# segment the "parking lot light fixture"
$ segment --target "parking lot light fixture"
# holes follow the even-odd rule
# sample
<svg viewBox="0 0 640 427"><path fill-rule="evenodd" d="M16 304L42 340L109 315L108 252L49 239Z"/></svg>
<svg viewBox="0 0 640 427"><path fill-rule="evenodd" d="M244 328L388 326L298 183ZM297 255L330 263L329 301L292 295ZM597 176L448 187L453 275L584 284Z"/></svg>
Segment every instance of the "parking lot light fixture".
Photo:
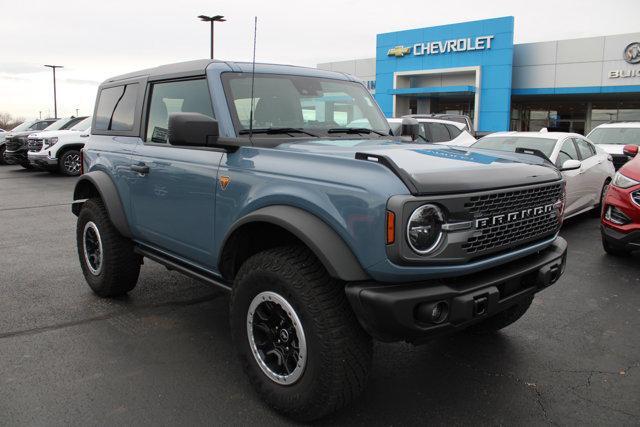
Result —
<svg viewBox="0 0 640 427"><path fill-rule="evenodd" d="M206 22L210 22L210 44L211 42L210 49L210 58L213 59L214 57L214 22L223 22L227 20L221 15L210 16L202 15L197 16L201 21Z"/></svg>
<svg viewBox="0 0 640 427"><path fill-rule="evenodd" d="M53 79L54 99L54 118L57 118L57 104L56 83L56 68L63 68L63 66L57 65L43 65L52 69L53 73Z"/></svg>

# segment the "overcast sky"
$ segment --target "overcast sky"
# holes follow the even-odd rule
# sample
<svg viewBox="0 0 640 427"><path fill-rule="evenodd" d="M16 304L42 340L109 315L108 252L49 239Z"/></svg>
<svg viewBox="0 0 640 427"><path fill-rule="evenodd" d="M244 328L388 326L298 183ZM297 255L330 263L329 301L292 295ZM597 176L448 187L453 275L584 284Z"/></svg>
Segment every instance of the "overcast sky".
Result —
<svg viewBox="0 0 640 427"><path fill-rule="evenodd" d="M635 32L639 32L640 0L528 1L500 0L415 1L301 0L288 1L268 0L205 1L201 0L103 0L99 1L59 0L0 0L0 111L27 118L53 115L51 71L42 64L57 64L66 67L58 71L58 115L91 114L98 83L111 76L160 64L209 57L209 27L195 18L201 14L223 14L229 20L216 26L216 59L251 60L253 16L258 15L257 61L313 66L318 63L338 60L373 57L375 53L375 37L378 33L511 15L515 17L515 42L519 43Z"/></svg>

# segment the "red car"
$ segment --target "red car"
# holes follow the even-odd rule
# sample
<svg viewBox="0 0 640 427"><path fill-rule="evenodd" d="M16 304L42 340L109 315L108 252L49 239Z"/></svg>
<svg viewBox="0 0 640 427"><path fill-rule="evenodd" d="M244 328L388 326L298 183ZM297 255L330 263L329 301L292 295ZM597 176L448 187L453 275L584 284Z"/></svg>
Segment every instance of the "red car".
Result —
<svg viewBox="0 0 640 427"><path fill-rule="evenodd" d="M604 200L601 221L602 244L606 252L613 255L626 255L635 250L640 250L640 156L636 156L638 152L638 145L629 145L624 147L624 153L635 158L623 166L616 174L608 189Z"/></svg>

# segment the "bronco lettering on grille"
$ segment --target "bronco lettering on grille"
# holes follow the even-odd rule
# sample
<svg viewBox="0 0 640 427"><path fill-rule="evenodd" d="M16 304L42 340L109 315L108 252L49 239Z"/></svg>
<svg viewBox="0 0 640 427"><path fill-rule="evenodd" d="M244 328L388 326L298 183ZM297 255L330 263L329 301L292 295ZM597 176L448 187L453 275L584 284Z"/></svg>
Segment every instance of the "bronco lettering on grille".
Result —
<svg viewBox="0 0 640 427"><path fill-rule="evenodd" d="M475 220L475 228L479 229L487 227L505 224L523 219L531 218L550 213L554 211L554 204L547 204L547 205L524 209L520 211L497 215L491 217L479 218Z"/></svg>

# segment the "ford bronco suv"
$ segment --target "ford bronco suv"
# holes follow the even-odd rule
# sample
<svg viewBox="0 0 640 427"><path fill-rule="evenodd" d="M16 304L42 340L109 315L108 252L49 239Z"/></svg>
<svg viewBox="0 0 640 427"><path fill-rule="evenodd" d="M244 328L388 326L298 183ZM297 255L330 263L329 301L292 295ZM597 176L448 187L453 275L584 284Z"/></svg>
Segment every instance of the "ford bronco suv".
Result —
<svg viewBox="0 0 640 427"><path fill-rule="evenodd" d="M557 281L564 271L567 244L558 234L563 217L564 183L558 170L544 159L532 155L433 145L393 136L383 114L361 81L341 73L287 66L202 60L163 66L108 79L99 88L89 141L82 150L83 174L75 186L73 212L77 217L77 248L82 271L91 289L102 298L122 295L134 289L144 257L230 292L230 329L239 360L254 388L271 407L298 420L315 420L344 406L364 389L371 365L372 340L420 342L469 328L479 332L496 331L518 320L530 307L534 294ZM415 136L415 127L408 118L405 132Z"/></svg>

